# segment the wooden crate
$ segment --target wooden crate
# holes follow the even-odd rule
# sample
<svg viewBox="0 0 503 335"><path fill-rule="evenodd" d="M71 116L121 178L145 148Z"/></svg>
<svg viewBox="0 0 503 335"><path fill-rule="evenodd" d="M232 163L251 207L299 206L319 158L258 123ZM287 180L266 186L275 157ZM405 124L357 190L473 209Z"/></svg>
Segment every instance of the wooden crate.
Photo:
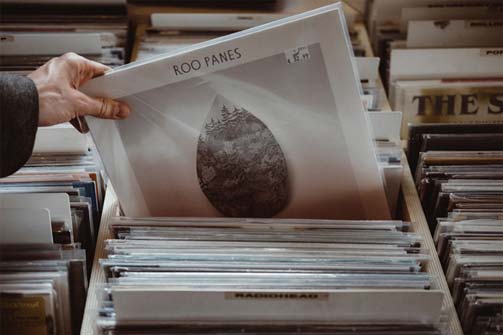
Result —
<svg viewBox="0 0 503 335"><path fill-rule="evenodd" d="M412 223L412 230L423 237L423 247L430 251L431 259L425 270L437 278L438 285L445 294L444 299L444 307L450 317L449 329L452 335L463 335L463 333L458 319L444 274L438 257L435 250L435 246L426 221L409 168L404 157L404 173L402 180L400 206L403 219ZM105 283L105 275L99 264L99 258L106 258L106 254L104 250L104 241L110 238L109 226L110 218L119 214L119 206L118 201L112 187L109 186L106 194L100 229L99 230L95 256L92 267L92 271L82 328L81 329L81 335L93 335L98 333L95 327L99 301L96 293L100 284Z"/></svg>
<svg viewBox="0 0 503 335"><path fill-rule="evenodd" d="M451 335L463 335L459 320L457 316L445 277L435 249L434 243L429 230L413 180L412 176L404 154L403 158L404 166L404 173L402 180L400 200L401 219L412 222L412 231L416 232L423 237L423 247L430 251L431 259L425 270L436 277L440 289L445 293L444 300L444 308L450 316L449 329ZM99 264L99 259L107 257L104 250L104 241L110 237L109 226L110 218L119 214L119 204L112 187L110 185L106 194L105 201L96 249L83 323L80 335L92 335L97 333L95 327L98 305L98 301L96 293L99 285L105 283L105 275ZM173 12L194 11L188 7L182 10L178 8L162 7L144 8L130 5L130 13L134 18L137 27L132 56L133 61L137 54L139 41L150 23L148 18L152 12ZM309 4L309 8L303 7L308 1L298 0L289 1L283 0L279 3L284 4L283 12L294 13L314 8L336 0L316 0ZM364 23L355 23L354 28L358 33L368 56L373 57L373 53ZM381 91L380 96L380 108L384 111L391 111L381 80L379 79L377 84ZM207 12L207 10L199 10L195 12Z"/></svg>

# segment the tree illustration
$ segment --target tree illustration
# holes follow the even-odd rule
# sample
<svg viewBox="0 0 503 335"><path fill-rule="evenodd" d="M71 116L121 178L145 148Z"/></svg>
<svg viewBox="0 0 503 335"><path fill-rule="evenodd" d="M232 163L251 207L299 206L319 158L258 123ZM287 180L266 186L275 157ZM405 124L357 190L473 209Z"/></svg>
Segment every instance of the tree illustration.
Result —
<svg viewBox="0 0 503 335"><path fill-rule="evenodd" d="M223 121L225 122L230 118L231 114L228 109L224 104L221 110L221 113Z"/></svg>

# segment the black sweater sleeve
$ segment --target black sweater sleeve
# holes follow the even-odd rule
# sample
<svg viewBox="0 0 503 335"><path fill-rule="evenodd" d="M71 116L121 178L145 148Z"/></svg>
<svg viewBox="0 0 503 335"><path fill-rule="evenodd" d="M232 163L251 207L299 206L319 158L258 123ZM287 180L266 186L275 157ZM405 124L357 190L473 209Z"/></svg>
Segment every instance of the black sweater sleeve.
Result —
<svg viewBox="0 0 503 335"><path fill-rule="evenodd" d="M15 172L26 163L32 154L38 123L39 111L38 94L37 89L32 80L26 77L16 75L2 74L0 77L0 178L7 176Z"/></svg>

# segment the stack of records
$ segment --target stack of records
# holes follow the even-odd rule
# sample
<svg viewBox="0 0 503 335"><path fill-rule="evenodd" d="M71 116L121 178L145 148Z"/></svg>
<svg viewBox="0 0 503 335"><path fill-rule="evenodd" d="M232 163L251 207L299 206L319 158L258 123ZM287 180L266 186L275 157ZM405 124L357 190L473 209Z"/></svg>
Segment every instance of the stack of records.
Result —
<svg viewBox="0 0 503 335"><path fill-rule="evenodd" d="M465 334L499 334L503 326L502 314L503 304L503 293L502 289L503 275L503 216L500 212L499 219L494 219L494 214L486 219L481 216L474 215L475 219L466 219L455 216L440 220L435 233L435 240L440 258L442 259L447 281L451 289L453 301L457 309L458 315Z"/></svg>
<svg viewBox="0 0 503 335"><path fill-rule="evenodd" d="M87 288L86 257L84 251L77 248L75 244L67 244L63 245L43 243L32 244L0 245L0 294L1 304L0 310L1 316L0 333L5 334L50 334L54 335L65 334L79 334L85 304ZM5 224L22 223L13 221L3 222L13 218L13 213L8 210L0 210L2 217L2 234L6 229ZM43 217L31 210L37 216L32 216L32 220Z"/></svg>
<svg viewBox="0 0 503 335"><path fill-rule="evenodd" d="M232 33L257 26L292 15L279 11L264 10L260 11L255 8L249 12L237 11L233 13L226 9L221 12L207 13L174 13L158 12L150 14L150 26L140 28L135 39L133 55L133 60L141 60L167 53ZM357 12L350 7L344 5L344 12L349 31L352 44L355 55L361 57L370 56L363 40L367 38L363 36L361 31L365 29L363 23L355 23Z"/></svg>
<svg viewBox="0 0 503 335"><path fill-rule="evenodd" d="M503 125L474 125L424 124L410 127L408 151L411 167L415 169L416 182L424 210L430 225L452 294L465 334L496 334L502 326L501 311L503 307L503 294L501 288L503 280L502 262L503 256L503 159Z"/></svg>
<svg viewBox="0 0 503 335"><path fill-rule="evenodd" d="M419 235L408 232L409 224L401 221L349 221L280 219L138 218L117 217L110 222L112 239L106 241L107 258L99 260L108 280L99 294L101 301L97 323L103 334L212 334L216 329L223 334L288 334L295 333L318 334L347 334L356 332L362 334L441 334L445 320L441 311L443 293L436 287L435 278L423 271L429 259Z"/></svg>
<svg viewBox="0 0 503 335"><path fill-rule="evenodd" d="M0 214L1 220L0 255L1 334L79 334L86 299L87 283L95 247L103 196L103 182L100 168L90 151L88 138L78 132L69 124L38 129L32 157L15 175L0 179ZM80 6L69 0L64 5L30 4L18 5L16 1L3 1L2 6L0 71L24 75L29 73L53 57L72 51L109 66L116 66L124 63L128 23L124 4L117 6Z"/></svg>
<svg viewBox="0 0 503 335"><path fill-rule="evenodd" d="M469 215L473 212L490 212L501 213L501 191L498 186L503 177L501 168L503 167L503 126L497 125L427 124L409 126L410 137L408 144L408 157L425 213L432 231L434 231L437 218L452 214Z"/></svg>
<svg viewBox="0 0 503 335"><path fill-rule="evenodd" d="M104 184L99 164L85 145L85 151L63 152L51 152L35 151L24 167L14 174L8 177L0 179L0 208L18 212L14 216L13 222L24 220L25 209L46 209L49 213L48 229L53 233L48 236L49 241L38 241L37 231L26 231L26 236L20 239L25 243L34 243L45 242L63 244L75 244L86 250L88 259L92 260L97 232L99 226L100 212L103 201ZM51 136L53 141L61 141L61 129L48 128L47 133ZM44 134L38 134L35 149L43 149L47 144ZM39 223L28 223L28 225L38 224L43 229L45 215L41 216ZM74 139L82 136L75 130L70 128L76 135L65 139ZM3 243L10 243L6 233L4 233ZM20 234L18 230L16 237Z"/></svg>
<svg viewBox="0 0 503 335"><path fill-rule="evenodd" d="M125 64L128 28L128 22L125 4L120 5L108 6L104 3L97 5L78 5L68 0L66 4L52 5L43 4L33 5L2 4L2 19L0 25L1 42L2 52L0 58L0 71L21 74L28 74L52 58L68 52L73 52L111 67Z"/></svg>
<svg viewBox="0 0 503 335"><path fill-rule="evenodd" d="M86 299L87 283L93 257L103 197L103 183L99 166L90 151L85 137L70 126L44 128L37 134L35 151L24 167L11 176L0 179L0 215L1 219L0 248L0 259L1 330L1 334L79 334Z"/></svg>
<svg viewBox="0 0 503 335"><path fill-rule="evenodd" d="M503 91L503 60L501 56L503 44L503 7L501 1L479 1L425 0L413 1L391 0L374 0L370 8L369 19L369 27L373 46L381 60L381 74L387 86L392 108L403 112L402 138L407 139L407 125L424 123L502 123L502 107L500 102Z"/></svg>
<svg viewBox="0 0 503 335"><path fill-rule="evenodd" d="M285 14L266 13L214 13L210 14L184 13L153 13L151 16L151 26L140 32L135 43L136 55L132 56L137 60L143 60L181 49L238 31L246 29L285 17Z"/></svg>

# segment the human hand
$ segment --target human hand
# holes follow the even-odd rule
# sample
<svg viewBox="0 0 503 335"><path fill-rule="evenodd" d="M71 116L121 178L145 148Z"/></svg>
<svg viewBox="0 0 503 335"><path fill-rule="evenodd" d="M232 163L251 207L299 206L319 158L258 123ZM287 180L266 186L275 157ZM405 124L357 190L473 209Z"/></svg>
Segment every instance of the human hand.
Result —
<svg viewBox="0 0 503 335"><path fill-rule="evenodd" d="M122 119L128 116L130 111L129 107L124 103L113 100L109 98L92 98L79 91L78 88L87 81L94 77L102 75L111 68L99 63L89 60L74 53L68 53L60 57L54 58L27 76L35 83L38 91L39 101L39 126L48 126L69 121L80 116L89 115L100 118L111 119Z"/></svg>

